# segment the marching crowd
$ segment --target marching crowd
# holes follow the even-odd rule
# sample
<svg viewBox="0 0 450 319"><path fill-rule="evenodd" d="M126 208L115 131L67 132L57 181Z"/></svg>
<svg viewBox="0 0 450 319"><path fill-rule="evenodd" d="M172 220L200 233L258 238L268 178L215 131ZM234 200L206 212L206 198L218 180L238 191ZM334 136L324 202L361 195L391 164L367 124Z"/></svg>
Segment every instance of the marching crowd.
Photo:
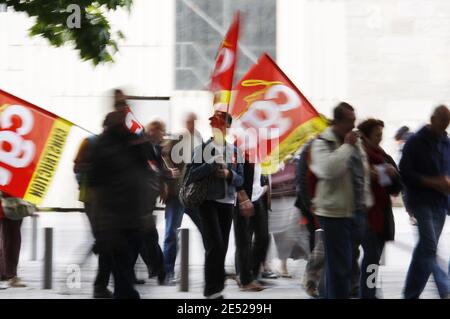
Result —
<svg viewBox="0 0 450 319"><path fill-rule="evenodd" d="M406 299L419 298L432 273L441 298L450 298L449 270L440 268L436 259L437 245L449 210L450 178L450 143L446 132L450 119L449 107L442 105L435 108L429 123L406 139L398 165L381 147L384 125L382 120L373 118L357 122L355 109L344 101L335 107L327 129L304 145L286 165L284 171L290 168L291 184L284 182L283 171L271 176L262 175L262 167L225 138L233 120L228 113L216 111L209 119L213 137L205 141L195 128L196 114L189 114L185 120L185 130L179 134L167 134L165 124L158 120L151 121L140 134L131 133L124 124L127 113L126 95L121 90L115 90L114 110L105 117L102 134L84 139L75 160L74 169L80 189L80 199L84 204L95 240L94 250L98 257L98 270L94 285L94 298L140 298L134 285L143 283L135 275L135 265L139 255L147 266L149 277L156 277L161 285L176 284L177 231L185 213L192 219L202 236L204 252L204 297L222 299L226 281L225 262L232 225L236 244L235 261L236 279L242 290L256 293L266 288L266 282L260 279L274 277L266 263L270 239L270 211L285 209L294 213L288 222L295 233L301 224L307 231L307 245L302 248L308 260L303 279L303 286L311 297L336 299L356 298L377 299L376 276L385 243L394 240L395 228L391 197L401 195L408 213L417 222L419 239L412 256L403 292ZM0 271L3 280L17 278L17 245L10 244L15 225L3 217L0 221L1 242ZM161 249L153 212L159 198L165 205L165 223L164 244ZM285 259L303 252L283 251L286 239L280 231L274 238L282 265L282 275L289 277ZM276 197L277 190L288 185L289 190ZM111 274L114 280L114 292L108 290Z"/></svg>

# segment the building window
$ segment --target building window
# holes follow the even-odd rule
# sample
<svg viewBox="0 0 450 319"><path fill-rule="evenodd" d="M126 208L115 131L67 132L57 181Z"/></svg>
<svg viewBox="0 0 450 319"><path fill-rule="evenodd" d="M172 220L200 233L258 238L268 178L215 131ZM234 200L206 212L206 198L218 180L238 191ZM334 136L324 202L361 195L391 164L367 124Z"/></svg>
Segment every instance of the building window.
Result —
<svg viewBox="0 0 450 319"><path fill-rule="evenodd" d="M223 37L219 30L227 31L232 21L235 10L241 10L241 16L240 45L246 49L244 54L240 49L238 64L235 73L235 81L242 77L263 51L268 53L276 59L276 0L217 0L213 1L195 0L176 0L176 30L175 89L180 90L204 90L208 87L216 54Z"/></svg>

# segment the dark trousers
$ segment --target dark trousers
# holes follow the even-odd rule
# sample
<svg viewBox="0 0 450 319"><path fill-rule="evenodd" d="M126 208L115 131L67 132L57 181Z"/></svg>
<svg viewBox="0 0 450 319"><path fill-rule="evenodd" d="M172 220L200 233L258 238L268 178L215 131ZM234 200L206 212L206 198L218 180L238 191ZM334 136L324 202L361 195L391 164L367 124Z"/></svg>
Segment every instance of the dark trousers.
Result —
<svg viewBox="0 0 450 319"><path fill-rule="evenodd" d="M209 296L220 292L224 289L225 275L225 260L232 220L232 215L233 205L220 203L207 200L200 207L200 216L203 229L203 241L205 249L205 265L204 269L205 279L204 296Z"/></svg>
<svg viewBox="0 0 450 319"><path fill-rule="evenodd" d="M376 299L376 288L378 269L380 261L381 256L384 248L385 243L384 239L381 238L375 233L368 228L364 237L361 244L363 249L363 257L361 266L360 289L360 297L363 299Z"/></svg>
<svg viewBox="0 0 450 319"><path fill-rule="evenodd" d="M94 283L94 290L100 292L106 290L109 283L112 270L112 262L110 256L105 254L103 251L99 250L97 246L97 241L94 244L93 250L98 256L98 268L96 277ZM97 240L96 235L94 213L95 205L89 202L85 202L85 211L91 226L91 229L95 240Z"/></svg>
<svg viewBox="0 0 450 319"><path fill-rule="evenodd" d="M253 243L252 246L251 261L253 276L255 278L257 278L260 272L261 267L264 262L265 261L269 244L268 219L268 213L267 206L262 198L257 201L253 202L255 212L254 216L250 217L249 225L250 229L250 234L254 235Z"/></svg>
<svg viewBox="0 0 450 319"><path fill-rule="evenodd" d="M159 244L159 236L156 227L146 230L142 231L141 236L141 244L139 252L144 262L149 270L149 276L153 276L160 275L165 272L164 267L164 256L161 248Z"/></svg>
<svg viewBox="0 0 450 319"><path fill-rule="evenodd" d="M239 207L235 206L233 212L233 222L235 238L235 264L236 272L239 276L241 285L246 285L253 281L253 275L251 269L251 237L249 223L249 218L242 216L239 211Z"/></svg>
<svg viewBox="0 0 450 319"><path fill-rule="evenodd" d="M112 262L110 256L106 255L103 253L99 253L98 256L98 269L96 277L94 283L94 290L97 291L103 291L107 289L110 280L110 276L112 271Z"/></svg>
<svg viewBox="0 0 450 319"><path fill-rule="evenodd" d="M352 297L356 297L360 295L361 268L359 264L360 252L360 247L366 235L368 229L367 212L358 210L354 212L352 220L352 238L353 244L352 267L351 294Z"/></svg>
<svg viewBox="0 0 450 319"><path fill-rule="evenodd" d="M323 270L325 262L324 246L323 239L319 246L316 244L316 246L311 254L306 267L307 276L307 280L311 279L314 284L318 285L319 293L321 297L325 298L325 274ZM360 252L359 245L354 244L353 248L352 261L351 289L351 297L355 297L360 295L361 267L360 269L359 262ZM318 249L322 249L323 256L320 256L320 251L315 251ZM317 244L317 239L316 239L315 238Z"/></svg>
<svg viewBox="0 0 450 319"><path fill-rule="evenodd" d="M268 210L263 198L261 198L252 203L254 207L254 215L248 218L240 215L238 206L234 210L234 225L236 248L235 259L236 271L240 276L241 285L247 285L258 277L262 265L265 261L269 244L268 217Z"/></svg>
<svg viewBox="0 0 450 319"><path fill-rule="evenodd" d="M303 218L305 218L307 222L306 227L309 233L309 239L310 251L311 253L314 249L316 245L316 231L317 229L316 225L315 216L308 210L304 210L306 211L301 210Z"/></svg>
<svg viewBox="0 0 450 319"><path fill-rule="evenodd" d="M110 258L111 262L114 281L114 299L139 299L140 297L138 292L134 288L134 257L141 242L141 236L138 229L131 229L129 230L117 230L105 231L98 234L98 245L101 253Z"/></svg>
<svg viewBox="0 0 450 319"><path fill-rule="evenodd" d="M325 264L325 286L324 297L330 299L346 299L350 297L352 274L352 258L354 246L353 239L353 227L354 223L352 218L332 218L319 216L320 224L324 232Z"/></svg>
<svg viewBox="0 0 450 319"><path fill-rule="evenodd" d="M17 276L17 268L19 260L21 244L21 228L22 220L13 220L6 218L0 219L0 270L1 280L7 280L13 278Z"/></svg>
<svg viewBox="0 0 450 319"><path fill-rule="evenodd" d="M159 244L159 236L156 227L155 218L153 214L153 211L155 207L158 194L154 191L149 193L149 198L147 210L147 214L143 218L143 226L141 232L140 231L141 241L139 247L134 256L134 265L140 255L147 267L149 276L150 277L165 273L164 266L164 256L161 248Z"/></svg>

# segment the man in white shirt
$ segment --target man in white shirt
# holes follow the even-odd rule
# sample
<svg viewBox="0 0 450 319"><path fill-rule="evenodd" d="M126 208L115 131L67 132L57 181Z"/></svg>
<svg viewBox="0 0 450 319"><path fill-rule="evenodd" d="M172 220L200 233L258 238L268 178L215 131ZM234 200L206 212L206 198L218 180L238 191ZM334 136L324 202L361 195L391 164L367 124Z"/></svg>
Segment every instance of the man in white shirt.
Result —
<svg viewBox="0 0 450 319"><path fill-rule="evenodd" d="M170 180L165 184L168 186L166 190L165 222L164 257L165 270L167 275L166 280L166 284L171 285L176 284L174 269L177 252L177 230L181 225L184 213L188 214L189 216L196 225L200 232L202 232L202 228L198 210L196 209L185 209L182 205L178 197L179 187L183 178L185 170L187 164L191 163L194 148L202 144L203 140L201 135L195 128L195 121L198 119L194 112L186 115L185 125L185 129L179 136L180 140L167 152L171 155L168 157L162 156L167 159L164 161L165 167L171 174L166 174Z"/></svg>

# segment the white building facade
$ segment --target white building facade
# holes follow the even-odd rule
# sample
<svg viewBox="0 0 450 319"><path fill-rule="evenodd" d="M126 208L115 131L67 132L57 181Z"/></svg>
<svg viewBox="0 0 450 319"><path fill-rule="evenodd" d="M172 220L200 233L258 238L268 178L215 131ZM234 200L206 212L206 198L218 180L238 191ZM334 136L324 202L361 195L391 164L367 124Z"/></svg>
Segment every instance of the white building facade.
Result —
<svg viewBox="0 0 450 319"><path fill-rule="evenodd" d="M276 25L273 35L276 61L320 113L330 116L332 107L339 101L345 100L356 107L358 118L377 117L386 122L384 146L388 152L395 153L394 132L403 124L415 129L428 120L432 108L439 103L449 103L450 96L450 0L273 0ZM49 46L46 40L28 37L27 31L32 22L26 15L0 9L0 88L51 111L94 133L100 132L103 118L110 109L112 88L123 87L130 96L170 96L170 104L155 104L150 113L167 120L169 129L175 131L181 128L183 114L192 109L199 114L199 129L205 136L209 134L207 119L211 112L211 96L206 90L176 90L177 44L177 6L199 5L207 0L136 0L130 13L121 10L110 15L112 26L125 34L126 39L121 42L113 64L94 67L91 62L83 62L70 46L55 48ZM264 20L250 15L252 5L257 5L257 0L238 1L245 4L249 11L242 14L253 18L242 22L263 28ZM211 31L218 25L224 33L233 15L225 10L226 14L220 23L212 19ZM264 44L252 51L255 57L268 48ZM201 13L192 11L207 23ZM220 38L219 30L215 30L216 36ZM212 45L219 47L219 42Z"/></svg>

